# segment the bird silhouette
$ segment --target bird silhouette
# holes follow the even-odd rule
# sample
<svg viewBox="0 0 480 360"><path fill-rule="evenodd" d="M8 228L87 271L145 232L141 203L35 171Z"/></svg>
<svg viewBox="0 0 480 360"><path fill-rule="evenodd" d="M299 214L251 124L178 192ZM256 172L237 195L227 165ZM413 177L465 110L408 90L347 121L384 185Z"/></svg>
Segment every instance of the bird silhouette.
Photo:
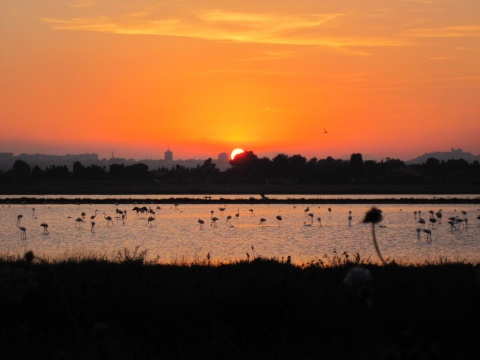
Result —
<svg viewBox="0 0 480 360"><path fill-rule="evenodd" d="M22 218L24 216L20 214L21 215L17 215L17 226L19 226Z"/></svg>
<svg viewBox="0 0 480 360"><path fill-rule="evenodd" d="M283 219L282 216L278 215L277 214L276 218L278 222L278 226Z"/></svg>
<svg viewBox="0 0 480 360"><path fill-rule="evenodd" d="M199 220L198 218L197 223L200 224L200 227L203 227L204 223L204 220L200 219Z"/></svg>
<svg viewBox="0 0 480 360"><path fill-rule="evenodd" d="M320 228L322 226L321 217L317 217L317 221L318 221Z"/></svg>
<svg viewBox="0 0 480 360"><path fill-rule="evenodd" d="M259 225L260 224L261 225L265 223L266 221L266 219L265 218L261 218L260 221Z"/></svg>
<svg viewBox="0 0 480 360"><path fill-rule="evenodd" d="M349 211L348 222L348 223L350 226L353 218L352 215L352 211Z"/></svg>
<svg viewBox="0 0 480 360"><path fill-rule="evenodd" d="M427 240L431 239L429 240L431 240L432 233L430 229L426 229L422 230L427 234Z"/></svg>
<svg viewBox="0 0 480 360"><path fill-rule="evenodd" d="M43 227L45 235L46 234L47 234L49 233L48 228L48 224L46 223L41 223L40 226Z"/></svg>
<svg viewBox="0 0 480 360"><path fill-rule="evenodd" d="M228 215L225 223L226 225L228 222L232 217L231 215Z"/></svg>
<svg viewBox="0 0 480 360"><path fill-rule="evenodd" d="M147 225L148 227L148 225L152 226L152 222L155 221L156 218L154 216L149 216L151 217L148 217L146 226Z"/></svg>
<svg viewBox="0 0 480 360"><path fill-rule="evenodd" d="M21 239L25 239L27 238L26 233L26 228L22 226L18 228L21 230Z"/></svg>
<svg viewBox="0 0 480 360"><path fill-rule="evenodd" d="M103 212L104 216L104 217L107 221L107 227L109 223L111 223L113 227L114 224L112 220L112 217L110 216L106 216L105 212L104 214Z"/></svg>
<svg viewBox="0 0 480 360"><path fill-rule="evenodd" d="M82 218L81 217L77 217L75 221L76 221L76 226L80 226L81 223L84 222Z"/></svg>

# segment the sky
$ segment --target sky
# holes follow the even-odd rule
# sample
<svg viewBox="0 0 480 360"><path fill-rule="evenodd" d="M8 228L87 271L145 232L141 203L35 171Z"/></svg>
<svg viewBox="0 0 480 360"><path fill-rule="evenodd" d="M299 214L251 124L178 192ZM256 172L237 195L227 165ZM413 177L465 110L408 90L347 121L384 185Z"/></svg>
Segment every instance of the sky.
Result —
<svg viewBox="0 0 480 360"><path fill-rule="evenodd" d="M140 159L163 159L165 150L171 148L175 159L207 158L239 148L272 158L277 154L302 155L308 158L342 157L353 153L406 160L430 152L459 148L474 154L480 154L480 0L341 0L335 1L301 0L208 0L163 1L159 0L72 0L62 1L0 0L0 152L58 154L96 153L107 158L111 156Z"/></svg>

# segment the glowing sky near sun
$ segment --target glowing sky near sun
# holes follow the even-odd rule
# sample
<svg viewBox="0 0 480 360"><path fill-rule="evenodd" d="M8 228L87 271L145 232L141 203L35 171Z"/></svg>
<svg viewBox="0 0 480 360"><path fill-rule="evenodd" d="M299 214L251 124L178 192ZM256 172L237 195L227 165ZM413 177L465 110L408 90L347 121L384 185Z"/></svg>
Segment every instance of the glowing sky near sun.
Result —
<svg viewBox="0 0 480 360"><path fill-rule="evenodd" d="M238 147L270 156L277 153L300 154L310 158L338 157L356 152L382 157L407 159L432 151L448 151L453 147L480 154L480 0L377 0L313 1L309 0L223 1L85 0L51 1L0 0L0 151L57 154L94 152L107 157L113 150L118 157L161 158L169 146L176 158L216 157L219 152L229 152Z"/></svg>

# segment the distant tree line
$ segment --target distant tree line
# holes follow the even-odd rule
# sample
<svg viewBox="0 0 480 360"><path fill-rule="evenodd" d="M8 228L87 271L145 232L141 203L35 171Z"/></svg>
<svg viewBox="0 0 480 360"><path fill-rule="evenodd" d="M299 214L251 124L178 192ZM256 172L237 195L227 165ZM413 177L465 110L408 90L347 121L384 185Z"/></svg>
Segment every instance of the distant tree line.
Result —
<svg viewBox="0 0 480 360"><path fill-rule="evenodd" d="M480 165L478 161L470 163L465 160L455 160L441 161L430 157L425 163L416 165L406 165L402 160L387 158L381 161L364 160L361 153L353 153L349 160L335 159L329 156L325 159L309 158L299 155L288 156L280 153L272 159L265 157L260 158L251 151L246 151L230 161L231 167L223 172L218 169L211 158L205 160L203 164L192 168L178 165L153 169L142 163L137 163L132 165L116 164L105 166L92 165L86 166L76 161L71 172L67 166L49 166L42 170L39 166L32 167L23 160L17 160L9 171L0 171L0 184L17 183L36 183L56 181L90 181L94 180L162 183L167 184L419 184L432 182L449 184L456 183L480 184Z"/></svg>

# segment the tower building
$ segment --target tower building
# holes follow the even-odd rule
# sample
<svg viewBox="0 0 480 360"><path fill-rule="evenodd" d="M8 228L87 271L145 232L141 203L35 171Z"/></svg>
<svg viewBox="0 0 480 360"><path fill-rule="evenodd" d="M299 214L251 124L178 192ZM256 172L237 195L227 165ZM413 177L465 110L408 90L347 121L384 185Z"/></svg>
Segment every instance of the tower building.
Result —
<svg viewBox="0 0 480 360"><path fill-rule="evenodd" d="M168 148L165 152L165 161L169 161L169 162L173 161L173 153L169 148L168 146Z"/></svg>

